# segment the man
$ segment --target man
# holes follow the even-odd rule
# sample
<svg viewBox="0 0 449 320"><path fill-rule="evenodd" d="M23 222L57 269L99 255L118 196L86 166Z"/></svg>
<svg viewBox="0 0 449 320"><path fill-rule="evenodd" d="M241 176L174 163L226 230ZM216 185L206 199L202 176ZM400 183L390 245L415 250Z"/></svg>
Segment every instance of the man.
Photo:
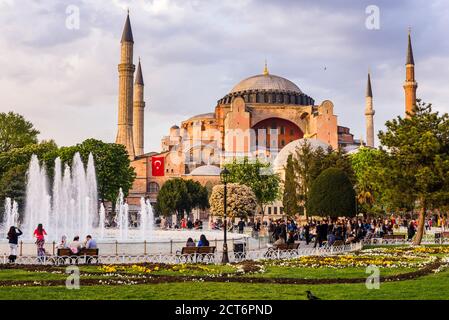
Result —
<svg viewBox="0 0 449 320"><path fill-rule="evenodd" d="M94 239L93 240L91 235L87 235L86 237L85 248L88 249L97 249L97 244L95 240Z"/></svg>
<svg viewBox="0 0 449 320"><path fill-rule="evenodd" d="M245 221L244 223L243 219L239 219L241 220L238 223L238 230L240 234L243 234L245 225Z"/></svg>
<svg viewBox="0 0 449 320"><path fill-rule="evenodd" d="M320 248L322 244L322 237L321 226L320 221L317 221L316 225L316 229L315 234L316 232L315 239L314 247L315 249L318 243Z"/></svg>

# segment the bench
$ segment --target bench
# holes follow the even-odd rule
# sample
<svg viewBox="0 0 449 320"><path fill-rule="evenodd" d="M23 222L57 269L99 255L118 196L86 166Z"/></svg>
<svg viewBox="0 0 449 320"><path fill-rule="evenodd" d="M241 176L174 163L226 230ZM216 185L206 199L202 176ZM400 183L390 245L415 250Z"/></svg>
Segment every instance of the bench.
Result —
<svg viewBox="0 0 449 320"><path fill-rule="evenodd" d="M404 234L385 234L382 238L382 243L386 243L387 244L389 243L404 242L406 241L406 235Z"/></svg>
<svg viewBox="0 0 449 320"><path fill-rule="evenodd" d="M264 256L268 258L279 257L280 257L281 254L286 255L284 254L295 253L298 249L300 244L299 242L297 243L289 243L281 244L275 247L275 246L268 248L268 249Z"/></svg>
<svg viewBox="0 0 449 320"><path fill-rule="evenodd" d="M449 240L449 232L447 231L443 232L435 233L435 243L439 243L440 244L444 243L448 238Z"/></svg>
<svg viewBox="0 0 449 320"><path fill-rule="evenodd" d="M68 262L70 264L76 263L77 264L79 263L79 259L83 257L85 258L85 263L90 264L95 259L97 264L98 262L99 248L93 249L82 248L78 254L74 254L69 248L58 248L57 251L55 262L56 264L60 264L61 262L64 264Z"/></svg>
<svg viewBox="0 0 449 320"><path fill-rule="evenodd" d="M180 262L203 262L207 261L210 262L214 260L214 256L216 248L217 247L213 247L210 246L206 247L183 247L180 254L178 254L178 258Z"/></svg>

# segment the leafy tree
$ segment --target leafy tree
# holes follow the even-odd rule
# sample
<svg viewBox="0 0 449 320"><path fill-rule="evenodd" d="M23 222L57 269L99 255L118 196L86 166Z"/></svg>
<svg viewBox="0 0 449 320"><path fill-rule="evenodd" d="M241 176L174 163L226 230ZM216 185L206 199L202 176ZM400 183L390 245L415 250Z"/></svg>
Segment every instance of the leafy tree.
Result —
<svg viewBox="0 0 449 320"><path fill-rule="evenodd" d="M26 175L27 167L26 165L17 165L9 170L0 177L0 211L2 214L0 220L1 221L3 216L4 210L4 200L8 197L14 199L18 204L19 208L19 212L23 212L22 208L23 209L25 204L26 184L25 179Z"/></svg>
<svg viewBox="0 0 449 320"><path fill-rule="evenodd" d="M177 214L179 216L183 216L184 212L190 210L190 201L187 186L184 180L179 178L175 178L167 181L163 184L159 192L157 197L157 201L156 205L161 215L165 216L169 216L173 214Z"/></svg>
<svg viewBox="0 0 449 320"><path fill-rule="evenodd" d="M241 218L245 218L249 216L253 216L255 214L257 206L257 197L250 187L243 184L229 183L227 186L227 216L232 220L237 217ZM215 185L209 200L211 209L211 213L215 216L224 216L224 185Z"/></svg>
<svg viewBox="0 0 449 320"><path fill-rule="evenodd" d="M341 168L347 174L351 181L355 180L350 161L341 148L335 151L330 147L326 150L320 147L316 148L313 147L310 142L306 141L296 149L293 158L293 166L295 174L296 188L298 203L301 207L300 208L307 207L310 190L313 183L323 171L329 168Z"/></svg>
<svg viewBox="0 0 449 320"><path fill-rule="evenodd" d="M299 210L297 192L296 174L294 170L293 158L290 154L287 160L287 164L285 170L285 177L283 198L283 202L284 212L289 216L293 216L297 214Z"/></svg>
<svg viewBox="0 0 449 320"><path fill-rule="evenodd" d="M264 209L266 205L273 202L279 198L280 176L271 172L271 168L269 163L263 163L258 160L251 162L245 157L241 163L236 160L231 164L227 164L226 167L230 173L230 182L233 183L243 184L251 188L256 197L258 206L263 218Z"/></svg>
<svg viewBox="0 0 449 320"><path fill-rule="evenodd" d="M205 209L209 207L208 196L208 192L206 187L202 186L199 182L191 180L185 180L178 178L169 180L163 184L158 194L156 206L158 214L165 216L169 216L176 213L178 216L182 216L186 213L190 213L196 208Z"/></svg>
<svg viewBox="0 0 449 320"><path fill-rule="evenodd" d="M368 213L375 211L375 206L382 205L383 201L382 197L383 193L379 183L377 180L377 176L379 175L377 162L380 160L381 152L380 150L369 148L360 148L358 152L350 155L350 159L354 174L356 186L357 198L360 210L363 212Z"/></svg>
<svg viewBox="0 0 449 320"><path fill-rule="evenodd" d="M445 113L441 115L437 112L433 112L430 104L425 104L418 100L415 113L408 118L398 117L386 123L386 132L382 131L378 134L381 144L387 149L382 151L382 157L379 167L381 187L386 190L388 197L395 202L400 203L405 201L409 204L415 204L420 209L418 228L414 241L415 245L421 243L424 231L425 218L427 210L447 205L449 201L449 115Z"/></svg>
<svg viewBox="0 0 449 320"><path fill-rule="evenodd" d="M328 168L321 173L313 183L311 188L307 205L308 212L315 215L335 217L344 216L355 216L356 212L355 207L356 195L353 186L346 173L342 169L336 168Z"/></svg>
<svg viewBox="0 0 449 320"><path fill-rule="evenodd" d="M133 167L131 167L129 158L126 150L123 145L111 143L106 143L99 140L89 139L75 146L60 148L58 154L62 162L70 164L75 153L79 152L84 164L87 165L88 157L91 152L94 159L96 172L99 197L100 201L110 201L114 207L120 188L122 188L124 195L127 196L131 188L136 175Z"/></svg>
<svg viewBox="0 0 449 320"><path fill-rule="evenodd" d="M0 113L0 153L6 152L10 151L15 148L21 148L31 144L37 144L37 135L40 133L33 126L33 124L25 119L22 115L17 114L13 112L6 113Z"/></svg>
<svg viewBox="0 0 449 320"><path fill-rule="evenodd" d="M204 210L209 207L208 195L208 191L206 187L202 186L198 181L188 180L184 180L186 185L187 191L189 198L189 203L187 212L190 213L192 209L197 208Z"/></svg>

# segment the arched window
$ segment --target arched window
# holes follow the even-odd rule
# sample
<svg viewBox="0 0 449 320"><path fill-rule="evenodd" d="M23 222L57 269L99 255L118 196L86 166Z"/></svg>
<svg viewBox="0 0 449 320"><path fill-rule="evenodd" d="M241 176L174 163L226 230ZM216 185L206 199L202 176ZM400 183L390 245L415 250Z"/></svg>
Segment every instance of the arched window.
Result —
<svg viewBox="0 0 449 320"><path fill-rule="evenodd" d="M159 191L159 185L155 182L149 182L148 187L148 192L151 193L158 193Z"/></svg>

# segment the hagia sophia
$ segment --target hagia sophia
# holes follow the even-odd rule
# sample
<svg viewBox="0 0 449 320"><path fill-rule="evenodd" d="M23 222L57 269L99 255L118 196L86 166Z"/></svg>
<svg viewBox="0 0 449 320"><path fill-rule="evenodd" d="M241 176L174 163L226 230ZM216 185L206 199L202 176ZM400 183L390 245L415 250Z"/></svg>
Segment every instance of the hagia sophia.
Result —
<svg viewBox="0 0 449 320"><path fill-rule="evenodd" d="M278 172L282 171L288 155L307 140L315 147L331 148L336 149L340 147L352 152L360 146L374 147L374 108L370 73L367 80L365 112L366 132L366 141L355 139L349 128L339 125L334 105L330 99L318 103L288 79L270 73L266 62L262 73L242 80L216 102L215 108L185 120L179 125L173 125L168 131L168 135L162 138L160 152L144 153L144 111L146 106L144 99L144 82L140 58L136 69L134 62L134 40L128 12L121 40L121 55L119 67L118 126L116 142L126 147L137 176L127 200L131 207L139 205L140 197L149 198L152 203L156 202L158 191L166 180L177 177L196 180L209 187L219 183L221 167L226 162L243 157L256 158L273 163L274 170ZM409 32L406 64L405 99L405 110L411 113L416 102L416 92L417 86L414 73L414 62L410 34ZM282 202L278 202L266 207L265 218L277 218L283 215ZM208 212L197 212L197 216L206 217Z"/></svg>

